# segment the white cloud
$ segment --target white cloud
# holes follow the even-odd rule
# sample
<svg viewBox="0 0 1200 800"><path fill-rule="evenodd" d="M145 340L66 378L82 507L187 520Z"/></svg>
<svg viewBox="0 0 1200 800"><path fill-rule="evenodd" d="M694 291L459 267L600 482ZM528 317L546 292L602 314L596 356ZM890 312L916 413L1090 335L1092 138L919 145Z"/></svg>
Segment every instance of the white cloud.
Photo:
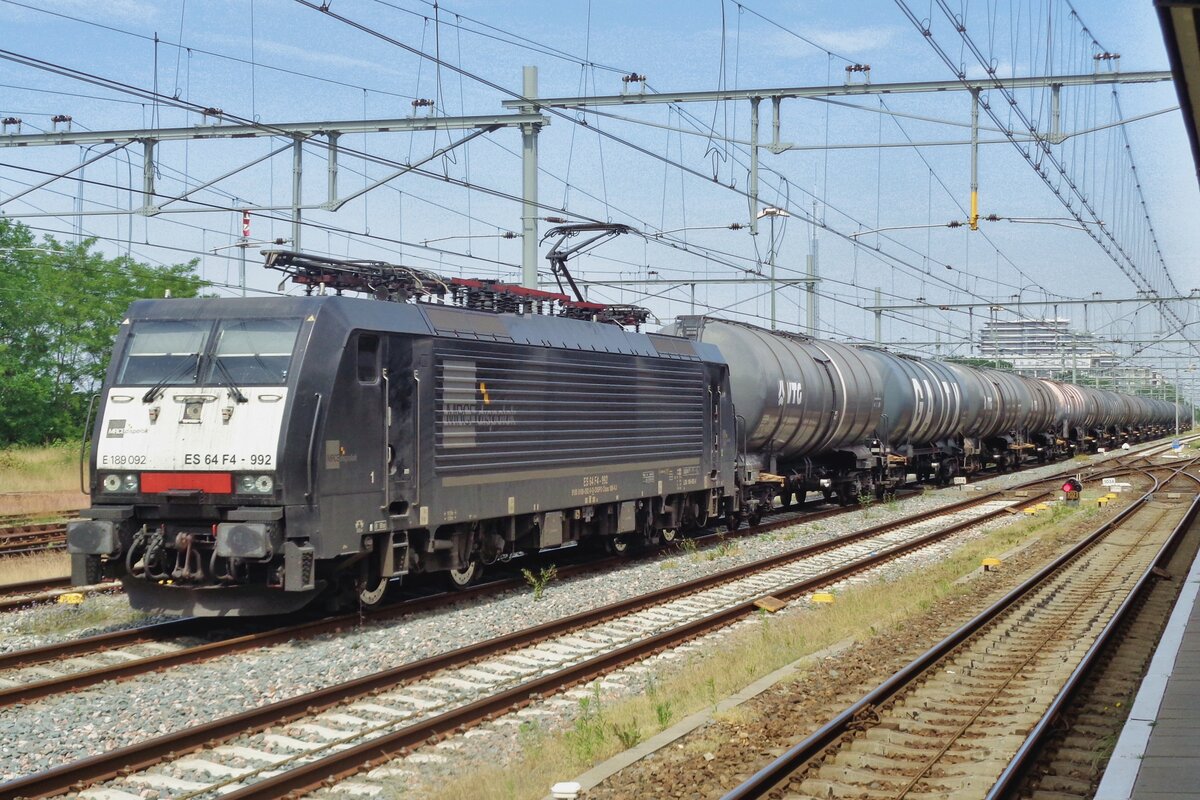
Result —
<svg viewBox="0 0 1200 800"><path fill-rule="evenodd" d="M893 44L901 34L901 30L893 26L862 26L864 27L831 29L815 28L797 29L797 33L819 46L840 55L857 57L871 54ZM811 57L818 52L814 48L787 32L775 30L767 34L767 45L777 56L793 58Z"/></svg>
<svg viewBox="0 0 1200 800"><path fill-rule="evenodd" d="M104 21L110 24L129 23L142 23L153 22L158 17L161 6L144 0L107 0L102 7ZM94 0L42 0L35 4L47 11L94 19L96 10L102 10Z"/></svg>
<svg viewBox="0 0 1200 800"><path fill-rule="evenodd" d="M302 64L316 65L327 70L347 70L365 71L394 76L401 75L401 72L377 61L352 57L334 52L302 47L259 37L254 41L254 49L257 57L270 56L274 66L282 66ZM235 53L244 58L249 58L250 39L246 38L240 40L229 36L220 36L219 41L221 52ZM207 41L213 37L202 35L195 39ZM330 77L343 77L335 74Z"/></svg>

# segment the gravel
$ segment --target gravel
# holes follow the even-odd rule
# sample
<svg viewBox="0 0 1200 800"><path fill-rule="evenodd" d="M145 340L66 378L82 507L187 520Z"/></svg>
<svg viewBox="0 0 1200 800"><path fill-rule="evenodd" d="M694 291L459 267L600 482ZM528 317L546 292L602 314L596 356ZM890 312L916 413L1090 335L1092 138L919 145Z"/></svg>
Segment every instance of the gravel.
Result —
<svg viewBox="0 0 1200 800"><path fill-rule="evenodd" d="M684 581L891 519L956 502L971 490L949 489L859 512L736 541L736 548L710 548L641 560L601 574L559 580L548 585L542 600L535 602L530 590L513 590L447 610L415 614L407 618L360 626L356 629L180 667L0 711L0 779L10 779L333 684ZM20 619L30 614L71 613L63 609L37 609L5 615L0 621L4 649L30 647L84 634L82 630L34 636ZM1064 469L1058 464L989 480L982 485L1003 487ZM136 624L114 610L114 620L102 623L105 630ZM88 598L97 604L122 603L118 598Z"/></svg>

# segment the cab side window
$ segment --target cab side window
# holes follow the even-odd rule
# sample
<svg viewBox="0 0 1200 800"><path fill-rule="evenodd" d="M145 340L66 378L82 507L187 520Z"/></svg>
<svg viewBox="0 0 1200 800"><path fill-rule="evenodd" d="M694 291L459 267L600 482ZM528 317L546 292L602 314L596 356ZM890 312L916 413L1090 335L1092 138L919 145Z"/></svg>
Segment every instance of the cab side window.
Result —
<svg viewBox="0 0 1200 800"><path fill-rule="evenodd" d="M377 335L364 333L358 335L357 350L357 376L359 383L370 384L378 382L380 370L379 361L380 340Z"/></svg>

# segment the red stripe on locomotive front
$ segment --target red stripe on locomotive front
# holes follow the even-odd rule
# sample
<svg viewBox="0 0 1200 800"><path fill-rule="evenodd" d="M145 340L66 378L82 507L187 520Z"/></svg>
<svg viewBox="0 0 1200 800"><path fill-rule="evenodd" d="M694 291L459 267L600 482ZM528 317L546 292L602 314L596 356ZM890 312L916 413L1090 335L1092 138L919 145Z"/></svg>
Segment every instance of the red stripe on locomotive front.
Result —
<svg viewBox="0 0 1200 800"><path fill-rule="evenodd" d="M158 493L173 490L198 490L211 494L228 494L232 492L232 474L225 472L146 472L141 475L141 489L143 493Z"/></svg>

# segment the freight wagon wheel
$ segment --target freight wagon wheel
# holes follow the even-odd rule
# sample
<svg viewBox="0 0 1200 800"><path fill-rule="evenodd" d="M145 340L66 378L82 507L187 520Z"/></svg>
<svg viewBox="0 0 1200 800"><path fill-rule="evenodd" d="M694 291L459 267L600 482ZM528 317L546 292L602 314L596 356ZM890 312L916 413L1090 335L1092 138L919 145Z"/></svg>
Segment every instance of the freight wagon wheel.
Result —
<svg viewBox="0 0 1200 800"><path fill-rule="evenodd" d="M473 557L463 569L452 569L447 572L447 577L450 587L455 590L463 590L478 582L481 578L483 573L483 565L478 559Z"/></svg>
<svg viewBox="0 0 1200 800"><path fill-rule="evenodd" d="M387 577L379 577L377 583L372 587L370 581L361 579L356 583L358 601L365 607L373 607L378 605L382 600L387 589L389 581Z"/></svg>
<svg viewBox="0 0 1200 800"><path fill-rule="evenodd" d="M671 528L666 528L659 531L659 535L661 543L666 544L670 543L676 540L678 533L677 529Z"/></svg>
<svg viewBox="0 0 1200 800"><path fill-rule="evenodd" d="M632 551L632 547L630 542L625 536L613 536L606 539L606 546L610 553L621 556L629 555Z"/></svg>

